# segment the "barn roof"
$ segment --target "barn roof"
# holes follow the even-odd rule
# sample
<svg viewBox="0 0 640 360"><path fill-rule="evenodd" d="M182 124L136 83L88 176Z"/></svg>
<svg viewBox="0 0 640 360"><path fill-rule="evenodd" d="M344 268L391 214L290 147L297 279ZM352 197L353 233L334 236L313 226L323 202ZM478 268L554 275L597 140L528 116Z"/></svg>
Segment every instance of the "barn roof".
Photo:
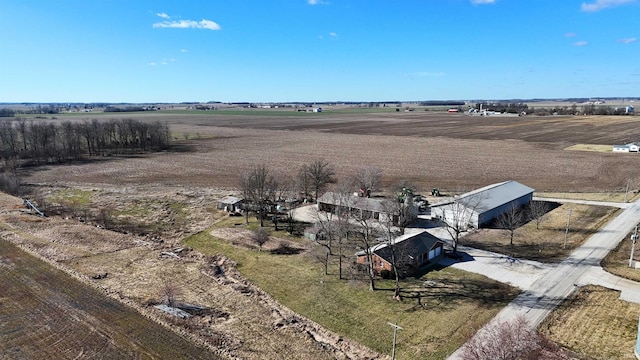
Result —
<svg viewBox="0 0 640 360"><path fill-rule="evenodd" d="M233 196L229 195L224 197L217 201L220 203L224 204L233 205L243 201L243 199Z"/></svg>
<svg viewBox="0 0 640 360"><path fill-rule="evenodd" d="M456 201L467 207L472 208L480 212L488 211L527 195L533 193L534 189L531 188L516 181L511 180L505 182L493 184L484 187L461 195Z"/></svg>
<svg viewBox="0 0 640 360"><path fill-rule="evenodd" d="M320 197L317 202L322 203L334 205L345 206L358 209L385 213L384 199L380 199L370 198L355 196L349 196L346 198L342 198L338 195L331 192L327 192Z"/></svg>
<svg viewBox="0 0 640 360"><path fill-rule="evenodd" d="M418 233L406 234L393 240L393 249L398 257L405 258L403 257L415 258L430 251L439 243L443 243L443 241L424 230ZM372 253L374 253L387 262L391 262L391 258L392 250L389 246L389 244L385 242L374 246L370 248ZM361 256L366 255L366 251L362 250L355 254Z"/></svg>

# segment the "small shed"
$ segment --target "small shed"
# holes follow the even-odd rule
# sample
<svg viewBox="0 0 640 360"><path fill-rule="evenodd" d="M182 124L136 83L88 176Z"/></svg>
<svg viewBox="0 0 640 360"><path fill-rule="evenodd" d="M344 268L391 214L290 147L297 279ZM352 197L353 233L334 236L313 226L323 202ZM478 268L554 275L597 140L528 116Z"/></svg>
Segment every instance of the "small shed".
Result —
<svg viewBox="0 0 640 360"><path fill-rule="evenodd" d="M426 229L418 233L406 234L392 240L391 244L385 242L371 247L369 250L372 255L373 269L378 274L383 271L392 271L392 255L395 255L398 268L402 269L403 273L409 274L416 270L437 262L443 255L444 242L426 231ZM367 264L367 251L363 250L356 253L358 264Z"/></svg>
<svg viewBox="0 0 640 360"><path fill-rule="evenodd" d="M233 196L229 195L224 197L219 200L218 201L217 205L217 209L226 211L231 212L236 212L240 211L241 207L241 203L242 204L244 200L240 198Z"/></svg>

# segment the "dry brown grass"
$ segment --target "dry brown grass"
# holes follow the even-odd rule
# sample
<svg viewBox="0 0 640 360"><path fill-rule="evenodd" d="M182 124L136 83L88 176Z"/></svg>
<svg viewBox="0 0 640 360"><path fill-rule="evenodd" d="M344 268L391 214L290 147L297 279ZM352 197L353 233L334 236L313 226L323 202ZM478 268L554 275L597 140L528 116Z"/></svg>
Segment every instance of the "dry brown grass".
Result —
<svg viewBox="0 0 640 360"><path fill-rule="evenodd" d="M540 331L558 344L590 359L632 359L637 335L638 317L640 310L640 305L619 300L619 292L596 286L586 286L578 291L574 296L567 300L550 315L540 326Z"/></svg>
<svg viewBox="0 0 640 360"><path fill-rule="evenodd" d="M632 242L629 235L620 242L616 248L607 255L601 264L606 271L625 278L637 281L640 281L640 269L629 267L629 260L631 253ZM636 241L636 245L633 260L636 261L640 261L640 242Z"/></svg>
<svg viewBox="0 0 640 360"><path fill-rule="evenodd" d="M589 193L567 192L536 192L533 196L540 197L551 198L581 200L598 201L607 202L618 202L623 203L625 199L624 191L620 192L609 192ZM636 192L629 192L627 195L627 202L632 202L640 198L640 193Z"/></svg>
<svg viewBox="0 0 640 360"><path fill-rule="evenodd" d="M574 151L600 152L613 152L613 149L611 145L591 144L576 144L565 148L565 150Z"/></svg>
<svg viewBox="0 0 640 360"><path fill-rule="evenodd" d="M518 258L522 258L544 262L559 262L568 256L572 250L579 246L590 236L615 216L619 209L614 208L576 204L565 204L551 211L548 215L548 219L541 224L539 229L535 229L535 222L530 222L522 226L515 231L514 244L511 246L508 231L499 229L481 229L466 236L462 239L462 244L495 252ZM568 234L566 248L564 248L564 241L569 209L571 209L571 219L570 230Z"/></svg>

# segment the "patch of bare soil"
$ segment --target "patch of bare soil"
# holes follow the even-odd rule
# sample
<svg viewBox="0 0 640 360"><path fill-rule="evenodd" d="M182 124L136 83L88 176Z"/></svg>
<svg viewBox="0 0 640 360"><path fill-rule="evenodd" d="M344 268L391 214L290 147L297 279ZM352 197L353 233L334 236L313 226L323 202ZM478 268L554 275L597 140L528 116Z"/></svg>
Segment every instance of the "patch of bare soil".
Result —
<svg viewBox="0 0 640 360"><path fill-rule="evenodd" d="M220 256L212 259L179 245L180 237L172 237L165 233L160 242L145 236L117 233L75 220L58 217L41 218L30 215L21 207L21 200L5 195L0 198L0 218L4 223L3 237L47 259L58 267L103 290L108 294L135 307L144 314L163 323L170 323L173 329L186 334L211 347L219 355L229 358L256 359L370 359L381 357L369 349L339 337L306 318L302 318L278 303L266 293L248 281L236 270L234 263ZM167 283L180 290L177 296L179 301L204 307L208 310L185 320L174 318L150 306L162 300L161 291ZM125 208L139 200L136 189L122 189L118 191L109 188L91 195L97 204L105 202ZM237 240L239 246L253 246L247 241L248 230L232 229L227 233L215 234ZM206 218L195 221L193 227L174 231L183 235L215 221L215 217L205 211L200 216ZM300 248L301 244L284 239L273 238L264 248L271 249L284 244ZM199 198L184 196L184 192L165 191L161 194L174 200ZM196 211L199 200L183 208ZM156 212L152 211L145 216L154 217ZM148 190L140 190L146 196Z"/></svg>

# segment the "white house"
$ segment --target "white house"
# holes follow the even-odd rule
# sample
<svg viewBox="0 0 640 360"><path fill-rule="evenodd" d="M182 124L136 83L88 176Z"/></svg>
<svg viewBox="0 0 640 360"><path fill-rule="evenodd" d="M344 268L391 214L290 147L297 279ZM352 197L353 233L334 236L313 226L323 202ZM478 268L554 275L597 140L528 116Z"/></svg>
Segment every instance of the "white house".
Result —
<svg viewBox="0 0 640 360"><path fill-rule="evenodd" d="M628 145L614 145L613 148L613 152L630 152L630 149Z"/></svg>

